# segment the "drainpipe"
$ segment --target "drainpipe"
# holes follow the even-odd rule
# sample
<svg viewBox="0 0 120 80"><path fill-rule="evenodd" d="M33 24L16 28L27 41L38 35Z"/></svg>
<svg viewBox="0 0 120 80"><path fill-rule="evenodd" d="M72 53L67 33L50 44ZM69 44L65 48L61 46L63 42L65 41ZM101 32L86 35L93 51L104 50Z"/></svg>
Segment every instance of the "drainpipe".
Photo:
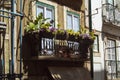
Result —
<svg viewBox="0 0 120 80"><path fill-rule="evenodd" d="M22 22L23 16L20 16L20 80L22 80ZM23 4L22 0L20 0L20 14L22 14L22 7L23 9L22 5L23 7L22 2Z"/></svg>
<svg viewBox="0 0 120 80"><path fill-rule="evenodd" d="M91 0L88 0L88 8L89 12L88 10L89 14L89 32L92 32L92 17L91 4ZM92 80L93 80L94 76L94 68L93 64L94 66L93 61L93 50L91 46L90 49L90 59L91 71L91 76Z"/></svg>
<svg viewBox="0 0 120 80"><path fill-rule="evenodd" d="M14 52L15 54L14 49L14 29L15 15L13 13L11 16L11 69L10 74L14 74ZM15 5L15 0L11 0L11 6L12 4L11 8L11 12L15 12L15 7L14 9Z"/></svg>

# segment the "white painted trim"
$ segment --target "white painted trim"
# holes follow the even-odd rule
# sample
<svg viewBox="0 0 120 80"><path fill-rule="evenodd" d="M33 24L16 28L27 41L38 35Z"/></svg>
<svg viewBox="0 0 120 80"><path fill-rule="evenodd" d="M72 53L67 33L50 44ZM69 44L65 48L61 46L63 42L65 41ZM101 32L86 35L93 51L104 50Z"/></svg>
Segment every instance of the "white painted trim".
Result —
<svg viewBox="0 0 120 80"><path fill-rule="evenodd" d="M64 5L63 7L64 13L64 29L68 28L67 27L66 24L67 26L67 21L66 17L67 17L66 13L67 9Z"/></svg>

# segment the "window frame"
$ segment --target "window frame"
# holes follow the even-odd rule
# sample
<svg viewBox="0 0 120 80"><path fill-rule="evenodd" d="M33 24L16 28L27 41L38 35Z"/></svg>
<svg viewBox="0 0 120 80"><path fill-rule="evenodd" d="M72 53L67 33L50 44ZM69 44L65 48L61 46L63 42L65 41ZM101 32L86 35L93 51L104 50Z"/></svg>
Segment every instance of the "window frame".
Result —
<svg viewBox="0 0 120 80"><path fill-rule="evenodd" d="M106 51L107 53L105 57L105 64L106 64L106 69L108 73L107 74L108 77L110 77L110 79L113 79L113 76L116 79L118 78L116 76L118 76L118 74L117 74L117 68L118 68L118 65L117 64L119 63L117 62L117 56L116 55L117 52L116 53L117 45L116 45L116 40L112 39L109 38L107 39L107 45L106 46L107 48L106 49L108 50L111 51L109 54L108 51ZM114 49L114 58L113 58L113 51L110 50ZM114 44L112 44L112 40L114 42ZM108 43L108 41L111 43ZM108 44L110 45L109 47ZM108 55L110 55L110 57ZM114 75L111 75L114 74ZM110 41L111 41L111 42ZM112 45L112 46L111 45ZM112 54L111 53L112 53ZM114 64L113 64L114 63ZM112 70L112 71L111 71ZM111 77L110 76L111 76Z"/></svg>
<svg viewBox="0 0 120 80"><path fill-rule="evenodd" d="M109 39L107 40L107 49L109 49L109 51L111 51L111 53L109 53L109 54L111 58L110 59L108 59L108 51L107 51L107 58L108 60L116 60L116 41L112 39ZM108 46L108 40L110 41L113 41L114 42L114 46ZM112 49L114 48L114 59L113 59L113 54L110 54L113 53L113 50ZM111 42L110 45L112 45ZM112 50L112 51L111 50Z"/></svg>
<svg viewBox="0 0 120 80"><path fill-rule="evenodd" d="M74 22L73 17L77 17L79 21L78 22L78 27L79 25L78 30L79 28L78 32L80 29L80 15L77 13L71 11L67 11L66 14L66 29L70 29L68 27L68 21L67 23L68 20L67 19L68 15L72 15L72 28L74 31Z"/></svg>
<svg viewBox="0 0 120 80"><path fill-rule="evenodd" d="M93 46L93 51L95 52L99 52L99 39L98 35L95 35L95 38ZM97 50L94 49L94 45L98 45L97 46ZM97 39L97 43L95 44L95 40Z"/></svg>
<svg viewBox="0 0 120 80"><path fill-rule="evenodd" d="M106 0L106 5L107 3L106 10L108 14L107 15L107 19L111 21L114 21L115 19L115 14L114 3L115 5L114 0L112 0L112 4L109 0Z"/></svg>
<svg viewBox="0 0 120 80"><path fill-rule="evenodd" d="M55 27L55 6L45 3L38 1L36 3L36 17L37 15L37 8L39 7L43 7L43 11L45 11L43 14L46 19L46 11L47 9L52 10L52 19L54 22L52 26Z"/></svg>

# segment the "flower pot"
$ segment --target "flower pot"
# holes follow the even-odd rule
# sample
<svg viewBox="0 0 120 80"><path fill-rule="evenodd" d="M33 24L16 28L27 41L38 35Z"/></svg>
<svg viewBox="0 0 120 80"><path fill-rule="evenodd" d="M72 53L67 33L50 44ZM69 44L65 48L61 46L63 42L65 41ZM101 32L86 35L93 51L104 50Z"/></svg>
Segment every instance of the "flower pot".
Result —
<svg viewBox="0 0 120 80"><path fill-rule="evenodd" d="M54 37L56 35L51 32L44 31L40 31L39 36L40 34L40 38L46 38L53 39Z"/></svg>
<svg viewBox="0 0 120 80"><path fill-rule="evenodd" d="M66 40L67 39L67 35L65 34L56 34L55 39L62 40Z"/></svg>
<svg viewBox="0 0 120 80"><path fill-rule="evenodd" d="M24 37L28 42L37 43L39 40L39 33L38 32L34 32L32 33L26 33L24 36Z"/></svg>
<svg viewBox="0 0 120 80"><path fill-rule="evenodd" d="M34 32L32 33L26 33L23 38L24 38L24 40L27 46L28 44L29 46L29 48L31 56L38 56L39 48L40 41L39 34L38 32Z"/></svg>
<svg viewBox="0 0 120 80"><path fill-rule="evenodd" d="M88 35L90 34L81 34L79 38L79 44L80 44L79 48L82 58L87 58L88 56L88 50L90 46L94 43L94 40Z"/></svg>
<svg viewBox="0 0 120 80"><path fill-rule="evenodd" d="M70 41L78 42L79 40L77 36L72 35L68 35L68 36L67 40Z"/></svg>
<svg viewBox="0 0 120 80"><path fill-rule="evenodd" d="M80 47L79 48L81 53L86 54L84 53L88 53L88 49L90 46L91 45L92 45L94 41L91 39L83 39L79 40Z"/></svg>

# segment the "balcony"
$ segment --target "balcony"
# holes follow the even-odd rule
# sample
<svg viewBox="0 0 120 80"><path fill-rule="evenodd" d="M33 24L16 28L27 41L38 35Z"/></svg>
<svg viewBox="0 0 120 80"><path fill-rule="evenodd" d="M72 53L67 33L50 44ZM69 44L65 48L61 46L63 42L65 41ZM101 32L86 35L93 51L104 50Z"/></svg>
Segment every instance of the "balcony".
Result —
<svg viewBox="0 0 120 80"><path fill-rule="evenodd" d="M67 30L62 29L53 27L50 27L50 23L45 23L44 16L43 18L42 12L34 22L30 22L27 26L25 30L24 40L26 44L26 45L24 46L29 45L25 51L29 50L31 52L26 52L29 54L33 57L33 56L39 58L39 59L50 60L80 60L82 59L87 60L88 58L88 51L89 47L93 44L94 40L94 34L93 32L89 33L86 33L86 30L83 28L81 28L81 30L76 32L72 30L67 29Z"/></svg>
<svg viewBox="0 0 120 80"><path fill-rule="evenodd" d="M70 37L72 36L68 35L68 33L64 34L65 35L51 34L49 32L49 34L44 31L44 35L41 31L39 32L35 32L31 34L32 33L25 34L24 38L25 42L31 46L31 47L28 49L32 51L30 53L33 58L33 59L37 59L35 58L42 60L58 60L65 61L63 60L70 61L68 60L72 61L70 60L77 61L84 60L88 60L88 50L89 48L93 43L94 42L92 38L87 34L80 34L77 38L74 36Z"/></svg>

